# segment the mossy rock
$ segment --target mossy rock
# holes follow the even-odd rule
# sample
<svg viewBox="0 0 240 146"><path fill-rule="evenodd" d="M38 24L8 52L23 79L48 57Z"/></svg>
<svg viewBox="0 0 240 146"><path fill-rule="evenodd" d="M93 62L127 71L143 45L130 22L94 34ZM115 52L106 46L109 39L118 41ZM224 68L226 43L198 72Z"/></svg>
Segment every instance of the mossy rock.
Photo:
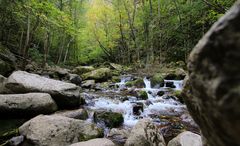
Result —
<svg viewBox="0 0 240 146"><path fill-rule="evenodd" d="M99 112L95 112L94 115L94 121L97 122L104 122L107 127L114 128L118 127L122 125L124 121L124 119L121 113L112 112L98 111Z"/></svg>
<svg viewBox="0 0 240 146"><path fill-rule="evenodd" d="M145 84L143 80L144 79L139 78L138 79L131 81L126 82L125 86L126 85L128 87L134 87L132 86L139 88L144 88Z"/></svg>
<svg viewBox="0 0 240 146"><path fill-rule="evenodd" d="M155 86L159 85L159 87L163 87L164 85L164 79L161 73L157 73L153 75L153 78L152 76L150 80L151 82L151 87L157 87Z"/></svg>
<svg viewBox="0 0 240 146"><path fill-rule="evenodd" d="M146 91L140 90L138 93L138 98L143 100L147 100L148 99L148 95Z"/></svg>
<svg viewBox="0 0 240 146"><path fill-rule="evenodd" d="M121 81L120 77L118 76L113 76L111 81L114 83L117 83Z"/></svg>
<svg viewBox="0 0 240 146"><path fill-rule="evenodd" d="M98 131L98 135L93 135L81 134L79 137L79 141L86 141L97 138L103 138L104 136L104 130L100 128L98 128L97 131ZM92 126L92 129L94 129L94 126Z"/></svg>
<svg viewBox="0 0 240 146"><path fill-rule="evenodd" d="M117 70L113 70L112 73L113 76L120 76L121 72Z"/></svg>
<svg viewBox="0 0 240 146"><path fill-rule="evenodd" d="M181 103L184 103L183 94L182 96L182 91L177 90L175 91L174 92L172 95L178 98Z"/></svg>
<svg viewBox="0 0 240 146"><path fill-rule="evenodd" d="M83 80L91 80L100 81L98 82L106 81L112 77L112 73L110 69L108 68L101 68L94 70L90 72L86 73L82 75Z"/></svg>
<svg viewBox="0 0 240 146"><path fill-rule="evenodd" d="M84 74L85 73L93 71L95 68L92 66L80 66L76 67L74 70L73 68L73 73L80 75Z"/></svg>
<svg viewBox="0 0 240 146"><path fill-rule="evenodd" d="M169 80L183 80L185 78L186 74L186 72L181 68L176 68L169 71L169 72L164 75L164 79Z"/></svg>

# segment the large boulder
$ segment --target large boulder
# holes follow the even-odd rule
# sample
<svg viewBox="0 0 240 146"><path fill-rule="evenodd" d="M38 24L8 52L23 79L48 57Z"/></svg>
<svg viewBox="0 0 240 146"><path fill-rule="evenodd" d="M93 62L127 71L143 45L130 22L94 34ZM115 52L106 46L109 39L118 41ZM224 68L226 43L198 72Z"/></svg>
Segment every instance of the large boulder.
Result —
<svg viewBox="0 0 240 146"><path fill-rule="evenodd" d="M240 69L239 65L240 57L240 1L238 1L232 9L213 26L210 30L199 42L191 53L189 59L188 67L189 71L189 78L185 85L184 94L185 98L184 99L192 116L198 125L199 125L203 135L207 140L208 144L212 146L235 146L240 145L240 141L239 137L240 133L240 126L239 122L240 112Z"/></svg>
<svg viewBox="0 0 240 146"><path fill-rule="evenodd" d="M96 125L83 121L56 115L46 116L40 115L23 124L19 129L20 134L24 136L25 136L25 140L23 144L25 146L30 146L34 145L41 146L64 146L68 145L82 141L84 141L95 138L103 137L103 131L100 129L96 127Z"/></svg>
<svg viewBox="0 0 240 146"><path fill-rule="evenodd" d="M151 121L152 120L146 119L142 119L134 126L130 134L130 135L125 144L125 146L161 146L165 146L165 142L163 137L158 129Z"/></svg>
<svg viewBox="0 0 240 146"><path fill-rule="evenodd" d="M100 68L95 70L94 70L90 72L83 74L82 77L84 80L94 80L99 81L103 82L101 81L106 81L112 77L112 74L110 69L108 68Z"/></svg>
<svg viewBox="0 0 240 146"><path fill-rule="evenodd" d="M104 138L96 138L98 139L94 139L82 142L76 143L69 146L116 146L111 140Z"/></svg>
<svg viewBox="0 0 240 146"><path fill-rule="evenodd" d="M28 117L35 116L41 114L47 114L55 112L57 110L57 106L56 104L49 94L45 93L29 93L27 94L8 94L0 95L0 112L1 116L0 118L7 117Z"/></svg>
<svg viewBox="0 0 240 146"><path fill-rule="evenodd" d="M16 93L40 92L49 93L55 101L60 108L71 108L78 107L80 103L80 96L79 89L75 84L67 83L47 78L34 74L29 73L22 71L17 71L13 73L12 73L7 82L5 86L13 92Z"/></svg>
<svg viewBox="0 0 240 146"><path fill-rule="evenodd" d="M169 142L167 146L203 146L201 138L201 136L196 134L189 131L184 131L186 132L183 132L176 137L170 141Z"/></svg>

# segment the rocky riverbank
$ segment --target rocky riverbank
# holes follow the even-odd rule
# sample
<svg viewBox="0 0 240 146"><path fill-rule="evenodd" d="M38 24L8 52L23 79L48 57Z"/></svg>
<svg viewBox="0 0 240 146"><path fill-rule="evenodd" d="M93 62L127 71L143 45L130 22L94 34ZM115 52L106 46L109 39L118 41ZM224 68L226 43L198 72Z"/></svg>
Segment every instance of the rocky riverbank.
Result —
<svg viewBox="0 0 240 146"><path fill-rule="evenodd" d="M53 146L80 145L86 145L97 142L101 145L134 145L138 146L153 145L166 145L170 140L179 141L183 137L173 139L179 134L185 131L191 131L199 134L198 126L194 123L180 97L185 72L179 68L169 73L157 73L153 75L147 76L127 74L122 66L115 64L109 64L109 66L97 68L90 66L80 66L70 70L58 67L49 67L44 70L36 69L30 64L25 71L15 71L7 78L1 76L1 86L0 104L1 122L9 121L8 125L11 125L11 120L20 121L16 125L6 129L2 132L0 140L3 145L49 145ZM184 140L189 138L183 136ZM194 137L193 133L189 134ZM19 120L24 118L26 120Z"/></svg>

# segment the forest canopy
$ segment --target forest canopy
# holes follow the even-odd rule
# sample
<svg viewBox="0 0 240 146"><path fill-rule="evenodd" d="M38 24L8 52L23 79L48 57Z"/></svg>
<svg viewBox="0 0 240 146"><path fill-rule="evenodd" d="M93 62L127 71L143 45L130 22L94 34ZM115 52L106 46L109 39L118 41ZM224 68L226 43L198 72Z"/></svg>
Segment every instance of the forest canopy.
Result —
<svg viewBox="0 0 240 146"><path fill-rule="evenodd" d="M52 64L87 64L100 63L106 61L114 62L122 64L144 64L157 62L160 63L176 61L185 61L191 50L197 42L216 20L226 12L236 0L136 0L0 0L0 43L8 48L20 58L24 60L29 59L38 62Z"/></svg>

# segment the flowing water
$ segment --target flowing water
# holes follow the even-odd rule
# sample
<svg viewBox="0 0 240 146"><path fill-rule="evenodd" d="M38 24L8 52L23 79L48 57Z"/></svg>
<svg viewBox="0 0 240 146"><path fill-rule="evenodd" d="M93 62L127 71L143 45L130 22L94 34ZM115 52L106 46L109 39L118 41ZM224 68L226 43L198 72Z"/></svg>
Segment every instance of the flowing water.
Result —
<svg viewBox="0 0 240 146"><path fill-rule="evenodd" d="M133 127L137 123L139 119L146 118L151 118L157 122L161 123L161 116L175 116L180 117L187 113L186 106L173 96L172 97L170 93L176 90L182 90L183 85L183 81L171 80L165 80L165 85L162 87L156 89L151 87L151 83L148 78L144 77L145 88L129 88L125 87L125 83L131 80L131 76L122 76L121 82L115 84L118 86L117 90L110 90L99 92L100 93L92 92L84 93L84 94L87 104L86 108L92 110L101 110L122 113L124 120L124 125L122 126L129 127ZM126 94L121 94L123 89L123 92L135 90L136 91L142 90L147 92L148 96L148 100L143 100L137 99L137 97ZM134 113L133 108L137 105L143 106L143 110L139 110L138 114ZM171 88L166 87L166 82L172 82L176 88L171 89ZM159 91L163 91L165 93L162 97L157 95ZM185 119L186 121L192 119ZM121 100L126 99L128 100Z"/></svg>

